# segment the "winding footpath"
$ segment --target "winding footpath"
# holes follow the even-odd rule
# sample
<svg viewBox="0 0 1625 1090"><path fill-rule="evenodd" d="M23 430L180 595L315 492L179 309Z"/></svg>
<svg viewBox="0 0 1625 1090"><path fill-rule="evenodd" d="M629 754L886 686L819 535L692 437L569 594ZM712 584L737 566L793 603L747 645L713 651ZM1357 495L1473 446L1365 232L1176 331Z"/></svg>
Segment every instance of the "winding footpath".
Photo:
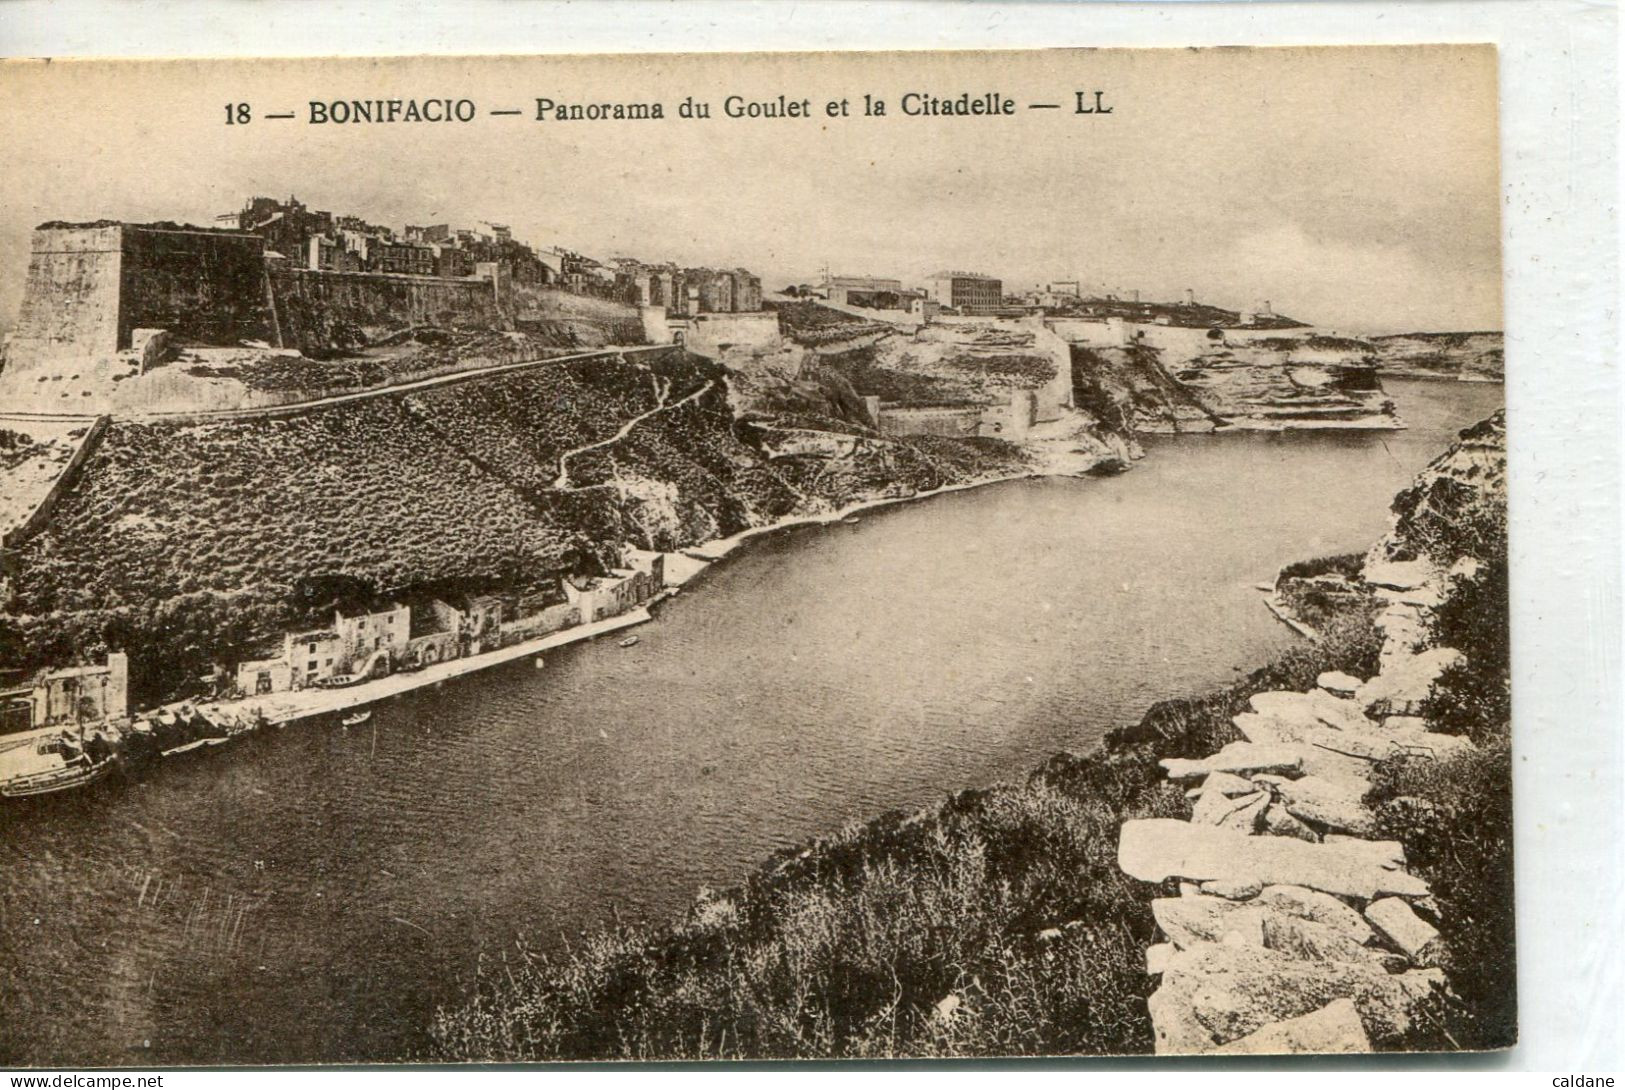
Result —
<svg viewBox="0 0 1625 1090"><path fill-rule="evenodd" d="M559 474L552 484L555 489L564 490L572 489L568 467L569 460L581 454L618 443L641 423L661 413L675 410L698 399L715 388L715 382L709 379L700 387L675 402L668 403L669 384L663 384L656 378L657 397L658 403L655 407L631 419L610 437L566 451L559 457Z"/></svg>

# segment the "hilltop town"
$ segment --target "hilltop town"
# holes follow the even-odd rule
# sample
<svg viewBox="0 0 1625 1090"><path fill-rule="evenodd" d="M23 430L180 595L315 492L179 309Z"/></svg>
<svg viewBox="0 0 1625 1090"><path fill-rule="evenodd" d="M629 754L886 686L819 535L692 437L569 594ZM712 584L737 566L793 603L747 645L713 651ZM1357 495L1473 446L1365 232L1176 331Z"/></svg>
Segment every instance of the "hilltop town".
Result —
<svg viewBox="0 0 1625 1090"><path fill-rule="evenodd" d="M0 364L0 533L0 782L29 791L89 777L122 751L173 752L280 721L362 705L381 696L624 627L747 536L797 521L841 519L856 507L1028 474L1113 472L1129 467L1142 433L1403 426L1381 386L1385 347L1311 327L1261 306L1237 312L1196 301L1142 302L1134 292L1084 293L1075 279L1015 294L995 275L946 270L913 287L896 278L833 276L768 292L750 271L587 255L519 242L504 224L389 226L257 196L217 225L48 221L35 231L23 305ZM1498 366L1498 334L1470 334L1456 342L1411 335L1388 353L1410 372L1469 378Z"/></svg>

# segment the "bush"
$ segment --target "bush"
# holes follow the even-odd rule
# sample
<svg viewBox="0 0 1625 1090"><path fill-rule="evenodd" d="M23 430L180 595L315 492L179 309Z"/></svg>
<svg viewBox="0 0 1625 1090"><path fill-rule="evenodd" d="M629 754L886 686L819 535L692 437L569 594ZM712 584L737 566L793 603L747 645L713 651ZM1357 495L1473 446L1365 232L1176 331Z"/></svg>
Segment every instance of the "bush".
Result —
<svg viewBox="0 0 1625 1090"><path fill-rule="evenodd" d="M1449 979L1451 995L1441 997L1433 1020L1439 1041L1422 1038L1409 1044L1416 1047L1505 1048L1516 1041L1515 931L1512 853L1511 758L1504 736L1484 742L1476 751L1441 761L1423 757L1394 758L1379 765L1368 800L1378 819L1378 835L1402 843L1410 869L1428 881L1439 909L1438 925L1442 942L1441 966Z"/></svg>
<svg viewBox="0 0 1625 1090"><path fill-rule="evenodd" d="M730 893L703 893L683 919L669 926L621 926L593 933L560 953L528 953L498 968L485 965L467 1002L437 1011L431 1029L435 1058L454 1061L1034 1055L1150 1052L1153 1043L1145 1001L1156 982L1144 972L1144 950L1157 936L1148 905L1156 890L1123 874L1115 862L1120 824L1134 817L1189 818L1189 803L1158 767L1159 756L1208 753L1237 735L1229 720L1253 693L1332 668L1360 669L1374 660L1376 641L1367 617L1347 617L1328 640L1296 649L1230 688L1200 699L1158 703L1135 728L1115 732L1089 756L1058 755L1019 784L963 792L912 818L893 813L774 857Z"/></svg>

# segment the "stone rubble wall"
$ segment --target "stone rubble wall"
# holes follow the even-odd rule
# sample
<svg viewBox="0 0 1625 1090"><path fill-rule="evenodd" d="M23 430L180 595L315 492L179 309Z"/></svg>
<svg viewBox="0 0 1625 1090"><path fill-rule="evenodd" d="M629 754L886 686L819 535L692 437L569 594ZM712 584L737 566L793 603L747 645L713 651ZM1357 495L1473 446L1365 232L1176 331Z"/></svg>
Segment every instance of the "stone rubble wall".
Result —
<svg viewBox="0 0 1625 1090"><path fill-rule="evenodd" d="M1150 906L1165 940L1147 950L1147 971L1160 981L1148 1002L1158 1054L1367 1052L1373 1043L1405 1034L1420 1017L1419 1006L1447 983L1438 961L1438 909L1425 882L1408 871L1400 843L1373 839L1376 821L1363 802L1376 761L1399 753L1445 756L1473 747L1466 738L1429 732L1419 712L1435 681L1462 653L1448 647L1419 650L1451 575L1422 560L1395 562L1374 554L1363 576L1381 605L1377 622L1384 635L1380 672L1368 680L1328 671L1310 692L1257 693L1233 723L1244 738L1203 759L1163 759L1168 778L1185 786L1194 806L1190 820L1150 819L1127 821L1120 832L1118 863L1123 872L1145 882L1178 881L1178 895L1156 898Z"/></svg>

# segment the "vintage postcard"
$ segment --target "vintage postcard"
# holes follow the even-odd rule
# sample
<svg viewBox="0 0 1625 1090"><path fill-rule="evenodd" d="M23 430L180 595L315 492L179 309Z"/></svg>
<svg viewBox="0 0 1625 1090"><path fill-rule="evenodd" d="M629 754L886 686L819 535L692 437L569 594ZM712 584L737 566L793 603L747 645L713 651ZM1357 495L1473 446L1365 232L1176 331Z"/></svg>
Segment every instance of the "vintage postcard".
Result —
<svg viewBox="0 0 1625 1090"><path fill-rule="evenodd" d="M1422 46L197 61L15 61L0 66L0 532L0 1064L29 1067L1500 1050L1516 1041L1504 407L1495 47Z"/></svg>

